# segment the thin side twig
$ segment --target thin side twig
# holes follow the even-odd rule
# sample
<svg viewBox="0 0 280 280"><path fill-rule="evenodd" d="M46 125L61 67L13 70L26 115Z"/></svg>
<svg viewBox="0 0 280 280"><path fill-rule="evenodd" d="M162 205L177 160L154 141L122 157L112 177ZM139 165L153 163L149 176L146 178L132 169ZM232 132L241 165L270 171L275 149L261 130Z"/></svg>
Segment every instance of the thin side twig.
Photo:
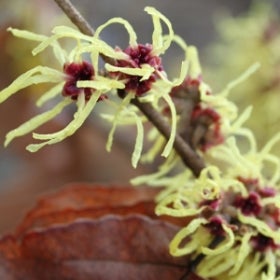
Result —
<svg viewBox="0 0 280 280"><path fill-rule="evenodd" d="M61 9L67 16L71 21L80 31L86 35L92 36L94 34L94 30L91 26L80 13L73 5L69 0L54 0Z"/></svg>
<svg viewBox="0 0 280 280"><path fill-rule="evenodd" d="M190 169L197 178L200 173L205 166L204 162L183 138L178 134L176 134L174 144L174 148L186 166L190 168ZM169 125L165 119L148 103L141 103L136 97L132 102L147 118L159 131L167 140L170 136L171 129ZM77 27L81 32L87 35L94 35L94 30L89 24L86 20L72 4L69 0L54 0L63 11L68 17ZM103 56L104 61L108 63L110 59Z"/></svg>

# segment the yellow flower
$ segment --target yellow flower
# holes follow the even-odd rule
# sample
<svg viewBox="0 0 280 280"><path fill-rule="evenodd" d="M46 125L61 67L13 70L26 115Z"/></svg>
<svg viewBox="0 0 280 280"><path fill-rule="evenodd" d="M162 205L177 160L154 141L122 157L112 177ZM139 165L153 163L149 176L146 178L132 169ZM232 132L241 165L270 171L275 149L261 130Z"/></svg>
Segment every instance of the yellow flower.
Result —
<svg viewBox="0 0 280 280"><path fill-rule="evenodd" d="M76 30L65 26L60 26L53 29L53 35L49 37L42 35L35 34L31 32L9 28L9 30L16 36L35 41L40 42L38 46L31 52L35 55L44 50L46 47L51 46L55 56L62 68L58 70L45 66L38 66L28 71L20 76L7 87L0 92L0 102L4 101L12 95L24 88L34 84L47 83L53 83L56 85L52 87L37 100L37 105L41 106L46 102L62 93L63 97L61 101L50 110L43 113L33 118L7 134L5 144L6 146L15 138L27 134L56 116L67 106L75 101L77 109L72 121L64 128L60 131L48 134L43 134L33 133L33 139L42 140L42 143L28 145L27 150L34 152L45 146L60 142L77 131L92 111L96 103L104 97L104 93L111 91L113 89L123 88L125 86L121 82L103 77L98 74L98 66L96 60L92 63L83 60L83 55L88 53L95 57L101 53L108 56L114 56L116 52L103 42L94 38L82 34ZM59 44L58 39L68 37L77 42L68 54ZM121 57L117 53L116 57Z"/></svg>
<svg viewBox="0 0 280 280"><path fill-rule="evenodd" d="M172 87L181 83L185 76L188 68L188 64L187 60L182 62L179 78L171 81L168 78L161 61L161 55L165 53L170 46L175 37L171 23L165 16L152 7L146 7L145 10L152 18L153 26L152 42L147 44L139 44L137 41L137 36L132 26L125 20L121 18L115 18L111 19L96 29L94 37L99 38L101 32L106 28L112 24L118 23L123 25L129 34L129 46L123 50L119 48L114 49L124 57L115 59L113 63L106 63L105 68L113 78L123 82L125 85L124 91L119 91L119 95L124 98L123 103L120 108L126 107L133 98L137 97L140 102L148 102L152 104L154 108L158 109L160 101L164 101L170 109L171 115L171 134L163 150L162 155L166 157L171 153L175 135L177 118L175 108L169 94ZM111 149L114 134L117 123L124 119L121 115L122 110L118 110L117 118L111 118L113 123L107 144L107 150ZM162 22L167 27L168 33L163 35L163 29ZM143 148L138 146L138 150ZM106 116L108 120L111 117ZM139 153L137 157L141 157Z"/></svg>
<svg viewBox="0 0 280 280"><path fill-rule="evenodd" d="M6 138L5 146L15 138L33 131L38 127L56 116L70 103L75 102L77 106L77 110L72 121L61 131L48 134L33 133L33 138L42 141L41 143L28 145L27 150L34 152L45 146L59 142L76 132L90 114L97 102L105 99L111 91L123 99L119 103L109 99L105 102L116 110L112 115L102 113L102 117L113 123L109 134L106 149L110 152L112 145L115 131L118 125L137 124L137 135L134 150L132 156L132 165L136 167L141 155L144 138L143 122L146 121L135 107L129 103L135 98L144 103L148 102L157 110L161 109L163 103L169 107L170 113L171 132L168 140L165 144L162 155L166 157L171 154L176 132L177 116L175 107L169 93L171 88L182 83L188 70L194 74L199 71L199 67L194 63L190 63L191 52L196 52L193 47L188 48L174 33L170 21L153 7L146 7L145 11L152 17L154 27L151 44L139 44L133 27L125 20L121 18L113 18L97 28L94 36L87 36L72 28L64 26L58 26L53 29L51 36L45 36L22 30L9 29L16 36L40 43L31 51L34 56L48 48L52 48L55 57L60 65L61 69L55 69L45 66L38 66L28 71L19 77L9 86L0 92L0 102L4 101L9 97L22 89L34 84L45 83L54 83L55 85L38 99L37 105L41 106L51 99L56 98L62 93L63 99L54 108L35 117L9 133ZM181 65L179 78L169 80L161 62L161 55L165 53L173 41L178 41L189 54ZM102 31L109 26L116 23L123 25L129 34L129 46L123 50L117 47L111 47L99 38ZM61 47L60 42L62 38L74 41L74 45L67 51ZM105 66L105 74L101 74L98 63L100 55L106 60ZM167 28L167 35L163 31L163 23ZM87 56L87 61L83 58Z"/></svg>
<svg viewBox="0 0 280 280"><path fill-rule="evenodd" d="M243 279L248 266L251 272L249 280L276 279L277 273L277 264L279 260L280 236L279 226L280 222L280 194L279 190L280 168L280 161L269 153L271 148L280 138L279 133L259 152L252 153L252 149L249 149L249 154L242 155L237 146L235 141L229 141L230 145L224 144L219 146L221 152L216 154L221 167L209 166L202 171L198 179L193 179L189 173L182 173L168 179L159 179L167 188L159 195L156 210L157 215L167 215L175 217L190 217L191 221L176 234L170 244L170 253L175 256L190 255L195 260L201 253L204 257L195 270L201 277L217 279ZM275 165L274 171L268 176L264 175L263 168L266 161ZM216 244L213 248L212 244Z"/></svg>
<svg viewBox="0 0 280 280"><path fill-rule="evenodd" d="M208 166L203 170L198 178L194 178L190 172L179 167L178 156L169 157L159 169L157 173L136 178L131 181L136 184L147 183L152 186L163 186L167 187L158 195L156 211L157 215L166 215L179 218L189 217L191 221L176 234L170 244L170 253L175 256L190 255L192 259L203 257L196 270L199 275L206 278L221 279L244 279L248 266L251 272L249 280L262 279L276 280L276 270L279 259L280 233L278 229L280 220L279 186L280 174L280 159L271 153L272 148L280 139L280 134L275 135L259 152L254 135L251 130L243 127L243 123L249 118L251 110L250 106L238 117L236 105L227 99L228 91L236 84L243 80L256 69L257 65L255 65L218 95L205 95L204 101L221 113L221 128L225 138L223 142L208 150L203 156ZM168 175L176 169L177 175ZM242 144L242 151L238 146L240 140ZM243 149L245 141L247 149ZM216 244L213 248L212 244Z"/></svg>
<svg viewBox="0 0 280 280"><path fill-rule="evenodd" d="M214 164L218 158L219 150L223 150L224 145L230 136L237 136L244 141L248 141L250 148L255 154L256 150L256 142L252 131L242 126L250 116L252 110L251 106L239 115L238 108L235 103L228 99L228 93L238 85L243 82L258 69L259 64L257 63L248 68L245 72L236 79L232 81L220 92L212 95L210 86L203 81L202 76L202 72L197 50L194 46L188 46L181 38L176 35L173 40L183 49L189 66L186 77L182 83L172 88L169 93L176 108L177 118L177 131L182 137L187 142L202 156L204 156L206 164ZM177 173L181 171L180 160L173 149L169 156L154 174L140 176L131 180L133 185L146 184L153 186L169 186L169 180L178 180L173 177L168 179L166 175L172 173ZM156 157L162 150L165 144L165 140L156 129L152 129L148 135L149 139L153 144L146 154L142 156L143 162L153 162ZM193 177L189 172L183 171L186 176L184 180L188 180ZM160 109L164 114L166 106ZM179 173L178 178L185 176ZM223 151L219 154L223 158Z"/></svg>

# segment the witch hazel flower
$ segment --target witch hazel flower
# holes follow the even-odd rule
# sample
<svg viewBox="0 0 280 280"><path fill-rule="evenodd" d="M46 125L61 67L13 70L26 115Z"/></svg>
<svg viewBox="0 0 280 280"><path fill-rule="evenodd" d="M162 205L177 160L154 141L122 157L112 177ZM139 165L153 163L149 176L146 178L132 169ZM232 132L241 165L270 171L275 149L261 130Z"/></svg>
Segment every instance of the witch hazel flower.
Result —
<svg viewBox="0 0 280 280"><path fill-rule="evenodd" d="M67 106L74 102L77 106L77 110L72 121L64 128L60 131L48 134L43 134L33 133L33 138L42 141L42 143L28 145L26 149L32 152L37 151L46 145L50 145L61 141L76 132L92 111L97 102L103 100L107 92L116 89L120 89L124 87L122 83L115 80L106 78L98 74L98 66L96 61L91 62L83 59L84 55L88 54L92 57L97 58L100 53L109 56L115 55L115 51L108 46L103 42L94 38L82 34L76 30L65 26L60 26L53 29L53 35L49 37L27 31L10 28L9 30L16 36L40 43L32 52L35 56L49 46L53 49L53 53L61 68L59 70L45 66L38 66L28 71L20 76L7 87L0 92L0 102L3 102L12 95L25 88L35 84L46 83L56 84L37 99L37 105L40 107L48 101L60 95L62 100L50 110L40 114L8 133L6 137L5 146L9 144L14 138L24 135L33 131L40 126L57 116ZM77 42L68 54L62 47L57 39L68 38Z"/></svg>
<svg viewBox="0 0 280 280"><path fill-rule="evenodd" d="M185 55L185 60L188 64L187 72L181 83L170 88L168 93L176 109L177 119L177 131L188 144L195 150L199 150L204 151L213 146L222 143L224 139L221 130L221 116L215 108L213 98L209 104L201 98L211 94L211 88L202 80L202 72L197 49L193 46L188 46L182 38L177 35L174 35L173 41L182 49ZM180 170L182 170L181 162L174 149L169 157L160 165L158 171L152 174L140 176L131 180L132 184L137 185L145 183L154 186L158 186L167 185L169 190L169 184L166 175L172 173L179 173L178 177L181 178ZM149 139L153 144L147 153L142 156L143 161L152 162L164 147L165 141L156 129L152 129L149 134ZM230 107L227 111L232 111L232 107L234 107L230 101L225 101L222 105L219 101L219 111L225 106ZM170 117L170 109L167 105L160 109L168 117ZM192 179L191 173L183 171L187 176L185 180ZM178 180L172 175L172 180Z"/></svg>
<svg viewBox="0 0 280 280"><path fill-rule="evenodd" d="M200 254L204 256L196 268L196 273L206 279L244 279L248 266L252 273L247 279L268 279L275 280L277 276L280 244L279 217L280 210L279 199L279 187L268 185L257 178L232 178L222 175L218 167L210 166L203 170L199 178L192 180L186 174L185 181L177 175L174 183L170 180L169 187L160 194L155 212L159 215L167 215L179 218L189 217L190 222L177 233L170 244L170 253L175 256L190 255L192 259L196 259ZM178 183L185 184L178 190Z"/></svg>
<svg viewBox="0 0 280 280"><path fill-rule="evenodd" d="M174 81L168 81L162 62L161 57L171 45L174 37L174 33L170 21L153 7L146 7L145 11L152 16L154 30L152 37L152 43L140 44L137 41L137 37L132 27L125 20L118 18L112 19L95 31L95 35L99 37L99 34L104 28L113 23L120 23L124 25L128 32L129 36L129 46L123 50L117 47L116 50L125 54L125 59L116 59L114 64L106 64L105 67L113 76L117 76L119 80L123 80L125 84L125 89L127 93L132 92L135 96L140 97L148 93L152 88L154 83L159 79L166 81L167 84L172 85L179 82L178 79ZM168 34L164 35L162 31L162 22L165 23L168 30ZM181 70L186 71L187 66L186 62L183 62Z"/></svg>
<svg viewBox="0 0 280 280"><path fill-rule="evenodd" d="M273 147L280 139L279 133L259 151L255 150L256 144L248 148L248 152L238 150L235 138L231 137L222 145L215 147L219 153L215 152L216 161L220 163L219 167L210 165L203 170L199 178L194 179L189 172L183 172L167 179L158 179L158 183L162 182L166 187L159 195L156 210L157 215L167 215L179 218L189 217L190 222L177 233L170 244L170 253L175 256L189 255L194 259L200 255L204 256L195 270L199 275L207 279L243 279L249 266L251 274L249 279L269 279L274 280L279 278L278 269L280 246L280 206L279 202L280 196L279 186L280 172L280 160L270 152ZM216 243L215 247L210 245Z"/></svg>
<svg viewBox="0 0 280 280"><path fill-rule="evenodd" d="M187 142L195 149L200 149L204 151L213 145L221 143L223 139L220 129L221 123L220 125L221 116L215 109L215 108L202 101L203 95L211 95L211 89L204 81L202 77L202 72L197 49L193 46L189 46L177 35L174 40L182 49L188 62L188 71L182 83L173 87L170 91L170 95L175 105L178 117L178 131L183 138ZM165 113L169 113L168 108L165 108Z"/></svg>
<svg viewBox="0 0 280 280"><path fill-rule="evenodd" d="M132 26L125 20L121 18L114 18L97 28L94 36L98 38L103 29L115 23L122 24L127 30L129 37L129 45L123 49L116 47L115 51L123 56L123 58L117 58L105 64L105 68L108 72L110 76L119 81L123 82L125 86L123 90L119 90L119 95L123 98L123 102L119 106L119 117L114 118L112 127L107 144L107 150L111 149L113 136L117 122L121 120L121 113L125 107L129 106L130 101L136 98L141 102L145 102L149 103L156 109L160 106L159 103L164 102L170 108L171 116L171 134L162 152L162 156L166 157L170 154L175 137L176 125L176 111L169 94L171 87L181 83L187 71L187 61L182 62L179 78L170 81L168 78L163 66L161 57L171 45L175 35L170 21L153 7L146 7L145 11L152 17L153 25L152 43L143 44L137 43L137 36ZM167 28L168 34L163 34L163 22Z"/></svg>
<svg viewBox="0 0 280 280"><path fill-rule="evenodd" d="M176 131L182 135L180 128L182 116L182 110L186 109L184 105L186 102L190 101L186 95L193 99L195 103L199 99L197 91L200 83L201 69L198 57L197 49L193 46L188 46L182 38L175 34L172 40L175 43L181 48L185 55L185 61L187 64L187 71L179 78L178 83L174 83L171 87L167 87L165 81L159 81L162 87L164 87L173 105L176 109ZM161 186L165 185L169 178L166 178L166 174L174 171L180 164L180 159L173 148L169 155L159 167L158 171L152 174L144 175L132 179L131 183L135 185L148 184L152 186ZM156 128L152 128L148 134L148 139L152 144L148 151L140 158L144 162L153 162L158 155L162 152L166 144L165 138L162 136ZM172 120L172 114L171 107L165 104L162 106L157 106L158 110L166 117L168 121ZM184 78L187 77L193 77L192 92L185 92L184 87L185 86L189 85L189 78ZM155 87L159 92L163 92L162 88ZM184 122L184 127L188 127L188 124ZM179 98L174 98L174 95Z"/></svg>
<svg viewBox="0 0 280 280"><path fill-rule="evenodd" d="M237 106L228 99L229 92L237 85L245 80L256 71L259 66L257 63L251 67L240 76L227 85L225 89L219 93L213 94L211 88L203 79L201 66L199 60L197 49L193 46L189 46L178 35L174 35L173 42L177 43L185 53L185 60L189 64L186 75L180 84L174 86L170 89L169 94L176 109L177 119L177 131L186 142L195 150L199 153L206 153L214 147L223 143L228 136L233 135L238 135L253 138L252 134L247 129L242 127L243 123L249 118L252 108L248 107L243 113L239 115ZM153 130L148 138L154 143L151 149L143 156L143 160L150 162L159 154L164 144L164 140L158 132ZM170 118L170 109L167 105L162 108L163 114Z"/></svg>
<svg viewBox="0 0 280 280"><path fill-rule="evenodd" d="M259 64L255 64L250 67L241 75L230 83L219 93L213 94L209 85L205 83L202 77L202 72L197 49L193 46L187 46L183 39L175 34L173 41L179 45L184 52L188 66L187 74L182 83L171 88L169 94L176 108L177 118L177 131L188 144L202 156L205 157L206 164L213 164L216 160L216 150L223 149L223 145L231 135L237 136L247 141L254 151L256 151L256 144L253 133L243 125L250 116L253 107L249 106L243 113L239 114L236 104L229 100L228 96L230 92L234 87L243 82L258 69ZM159 166L158 171L153 174L143 175L131 180L133 185L147 184L151 186L164 186L166 181L166 176L171 173L176 174L180 177L180 172L185 172L180 160L173 150L169 157ZM152 144L147 153L142 156L143 161L151 162L159 155L165 144L165 140L156 129L152 129L148 136ZM163 114L170 116L170 110L166 105L162 110ZM185 179L191 179L192 175ZM169 189L169 182L166 187ZM174 175L171 179L174 180Z"/></svg>
<svg viewBox="0 0 280 280"><path fill-rule="evenodd" d="M204 153L209 151L213 147L222 144L229 135L238 135L252 138L251 132L247 129L242 127L243 123L248 119L253 108L250 105L242 114L238 114L238 109L236 105L228 99L228 95L233 88L244 81L258 69L259 65L257 63L248 68L244 73L227 85L225 89L218 93L213 94L211 88L203 80L197 52L192 52L192 62L195 66L196 71L189 71L188 75L185 79L182 84L173 88L170 93L174 101L180 119L178 122L178 131L187 142L194 148ZM186 106L182 106L185 102Z"/></svg>
<svg viewBox="0 0 280 280"><path fill-rule="evenodd" d="M186 81L186 76L196 75L198 76L201 71L199 62L197 59L197 49L193 46L188 46L182 38L174 33L171 43L176 43L183 51L185 55L184 61L181 68L180 77L171 83L165 80L167 78L157 79L148 95L141 96L140 100L146 101L151 100L155 107L166 119L166 120L172 124L172 130L176 130L180 134L180 117L185 101L183 98L176 100L172 94L173 89L180 89ZM165 138L164 138L155 127L150 129L147 139L152 143L151 148L140 158L144 162L152 162L159 154L164 155L167 147ZM165 99L165 103L158 102L158 101L164 92L163 100ZM174 150L170 150L170 157L174 159ZM167 163L171 163L170 159L167 159ZM168 142L171 142L171 136ZM134 184L138 179L133 181ZM168 148L172 148L170 144ZM143 177L139 180L142 181Z"/></svg>
<svg viewBox="0 0 280 280"><path fill-rule="evenodd" d="M187 141L193 148L204 152L214 146L220 144L225 140L221 129L222 121L222 117L214 107L212 107L201 101L200 86L203 82L201 78L192 79L189 75L187 77L181 85L172 88L170 94L173 99L179 116L178 127L178 131L185 141ZM209 96L211 93L209 90L208 92Z"/></svg>
<svg viewBox="0 0 280 280"><path fill-rule="evenodd" d="M241 279L248 278L247 271L250 270L251 279L279 279L278 270L280 244L279 217L280 211L279 196L280 162L279 158L270 152L280 138L280 133L273 138L259 151L253 133L242 126L250 114L250 107L234 121L226 123L224 127L231 132L222 143L213 147L207 151L205 159L208 165L196 180L188 170L178 172L175 176L166 176L178 166L178 160L170 159L162 165L157 173L133 179L136 184L141 183L146 179L149 185L167 187L158 195L156 211L157 215L166 215L179 218L190 218L189 224L178 232L170 244L170 253L175 256L190 255L192 259L203 257L196 269L197 274L206 279ZM223 98L219 97L220 104L225 104ZM237 144L241 140L242 145L240 150ZM214 167L213 163L220 164Z"/></svg>
<svg viewBox="0 0 280 280"><path fill-rule="evenodd" d="M162 101L169 105L171 113L171 131L170 136L161 155L167 157L171 152L176 132L176 110L168 93L171 87L181 83L187 71L187 61L182 62L179 78L169 81L161 63L161 56L169 47L174 37L174 33L170 21L155 9L148 6L145 10L152 17L154 29L151 44L138 44L136 34L129 22L121 18L113 18L97 28L94 36L87 36L72 28L64 26L58 26L53 29L51 36L45 36L22 30L10 29L13 35L40 43L33 49L32 54L36 55L51 46L55 57L60 65L60 70L44 66L37 66L19 77L9 86L0 92L0 102L4 101L9 97L22 89L34 84L47 83L54 83L55 85L38 99L37 104L40 107L48 101L62 95L62 101L52 109L35 117L12 131L7 136L5 146L15 138L31 132L59 114L64 108L72 103L77 104L77 110L72 121L62 130L58 132L46 134L33 133L33 138L43 142L36 144L32 144L27 147L28 150L34 152L45 146L59 142L71 135L81 126L98 102L106 99L106 103L115 110L114 115L102 114L103 117L112 122L112 127L109 133L106 149L110 152L112 145L115 131L118 125L125 125L136 124L137 134L134 150L132 156L132 165L136 167L141 155L144 140L143 117L139 116L139 111L130 103L135 97L141 102L147 102L157 109ZM123 24L129 35L129 46L123 50L111 47L99 38L103 29L114 23ZM59 39L74 40L74 47L66 52L60 45ZM112 99L107 99L109 94L117 94L122 98L121 102L116 102ZM100 71L99 64L100 56L106 60L105 71ZM166 25L168 33L164 36L162 22Z"/></svg>
<svg viewBox="0 0 280 280"><path fill-rule="evenodd" d="M128 55L127 60L122 60L116 61L115 66L107 66L107 69L118 70L114 67L120 67L119 71L113 72L110 74L113 76L117 76L118 80L123 80L125 84L125 92L133 92L139 98L152 89L153 84L156 80L160 78L159 72L163 72L163 67L162 62L160 57L152 53L153 47L151 44L139 44L135 46L130 46L126 48L123 52ZM141 68L146 70L147 75L145 78L145 75L141 76L135 75L142 72L135 71L133 75L127 73L133 73L133 69L137 69ZM125 68L131 69L125 72Z"/></svg>

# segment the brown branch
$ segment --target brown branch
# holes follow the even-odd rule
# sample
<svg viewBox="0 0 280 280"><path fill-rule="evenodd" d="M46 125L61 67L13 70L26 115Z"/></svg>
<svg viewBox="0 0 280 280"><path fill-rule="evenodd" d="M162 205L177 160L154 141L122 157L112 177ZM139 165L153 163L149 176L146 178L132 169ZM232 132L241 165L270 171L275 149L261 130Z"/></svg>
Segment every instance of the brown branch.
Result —
<svg viewBox="0 0 280 280"><path fill-rule="evenodd" d="M204 163L203 161L188 144L184 141L182 137L176 134L173 147L181 158L185 165L189 167L192 171L195 176L199 176L200 172L204 167ZM169 125L165 119L148 103L142 103L137 99L133 99L131 103L138 107L138 108L147 118L159 131L167 140L169 138L171 133L171 129Z"/></svg>
<svg viewBox="0 0 280 280"><path fill-rule="evenodd" d="M73 5L69 0L54 0L61 9L67 16L72 22L83 34L91 36L94 34L94 30L80 13Z"/></svg>
<svg viewBox="0 0 280 280"><path fill-rule="evenodd" d="M190 146L180 135L176 134L174 144L174 148L186 166L190 168L195 176L197 177L205 166L203 161ZM150 104L146 103L141 103L136 97L131 103L135 105L159 131L167 140L170 136L171 128L167 122ZM69 0L54 0L63 11L82 33L90 36L94 34L94 31L89 24L72 4ZM110 59L103 56L103 59L108 63Z"/></svg>

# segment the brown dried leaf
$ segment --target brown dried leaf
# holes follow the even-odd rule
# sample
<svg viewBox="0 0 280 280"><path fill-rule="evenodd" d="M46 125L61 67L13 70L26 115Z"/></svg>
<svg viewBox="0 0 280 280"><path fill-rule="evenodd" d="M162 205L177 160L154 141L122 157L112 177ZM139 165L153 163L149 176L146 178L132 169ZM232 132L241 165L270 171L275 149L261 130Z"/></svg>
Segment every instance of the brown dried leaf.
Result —
<svg viewBox="0 0 280 280"><path fill-rule="evenodd" d="M168 245L171 239L178 230L178 226L156 218L153 212L154 206L153 200L157 191L145 189L135 189L128 187L96 187L76 185L41 199L35 208L31 210L19 227L15 236L11 235L3 237L0 241L0 279L12 280L21 279L35 280L56 279L62 280L71 279L83 280L92 279L132 279L180 279L186 270L188 258L173 258L168 251Z"/></svg>
<svg viewBox="0 0 280 280"><path fill-rule="evenodd" d="M45 229L30 231L24 235L19 244L9 240L9 245L12 249L18 244L19 255L6 253L6 260L1 264L0 279L18 279L17 274L21 271L26 278L22 279L147 279L179 279L183 275L187 258L174 258L170 256L167 249L171 238L179 228L166 222L151 219L142 215L131 215L124 217L113 215L107 215L96 220L88 219L80 219L70 224L53 226ZM40 269L40 278L38 278L38 265Z"/></svg>
<svg viewBox="0 0 280 280"><path fill-rule="evenodd" d="M114 214L125 215L133 213L143 214L148 216L155 217L154 210L154 198L158 191L146 188L137 189L130 187L110 186L95 186L82 184L74 184L70 186L50 195L46 196L39 200L36 206L28 213L23 221L19 226L17 230L18 235L25 232L29 229L40 227L46 227L52 224L61 223L68 223L80 217L89 218L97 218L107 214Z"/></svg>
<svg viewBox="0 0 280 280"><path fill-rule="evenodd" d="M47 212L56 211L60 209L70 208L75 209L80 209L90 207L98 208L106 205L110 206L123 205L132 205L140 201L153 201L155 196L158 192L157 190L149 188L139 188L115 186L92 185L88 184L73 184L55 193L46 196L39 200L36 207L33 210L33 212Z"/></svg>
<svg viewBox="0 0 280 280"><path fill-rule="evenodd" d="M142 202L131 206L123 206L107 207L95 209L91 208L87 209L77 210L70 209L43 215L34 219L29 223L28 228L29 230L33 228L45 228L54 224L62 224L69 223L77 219L81 218L88 218L95 219L101 217L105 215L112 214L123 216L133 213L143 214L154 218L154 203L150 202ZM23 232L24 226L18 229L18 233Z"/></svg>

